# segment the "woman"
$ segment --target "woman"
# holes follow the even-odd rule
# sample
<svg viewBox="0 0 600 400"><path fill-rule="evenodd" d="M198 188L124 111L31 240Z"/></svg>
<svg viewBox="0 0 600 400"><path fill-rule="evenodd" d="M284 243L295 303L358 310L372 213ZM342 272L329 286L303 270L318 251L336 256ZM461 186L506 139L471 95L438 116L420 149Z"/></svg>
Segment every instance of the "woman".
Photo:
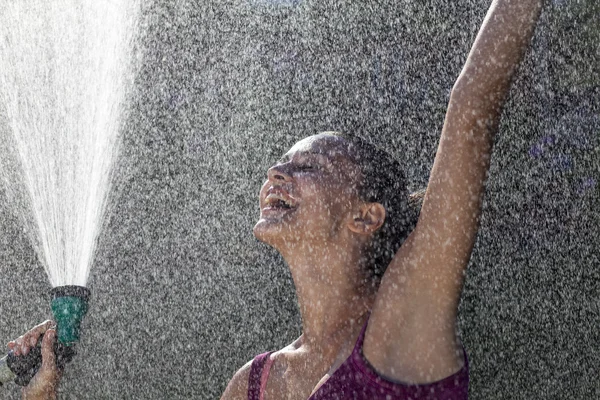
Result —
<svg viewBox="0 0 600 400"><path fill-rule="evenodd" d="M303 326L303 334L290 345L278 351L259 355L235 373L221 400L246 399L465 399L468 392L468 366L466 356L456 332L456 316L465 271L475 242L493 139L514 72L523 55L540 12L542 0L494 0L463 69L453 88L439 146L416 226L410 222L414 216L411 207L418 197L409 197L401 173L394 161L353 135L327 132L301 140L277 163L268 170L267 179L260 192L261 216L253 231L256 237L280 251L290 268L296 288ZM59 376L52 362L45 362L32 384L24 390L24 398L48 398L54 395ZM48 323L36 328L8 346L23 353L48 328ZM53 335L50 329L44 339L47 359Z"/></svg>

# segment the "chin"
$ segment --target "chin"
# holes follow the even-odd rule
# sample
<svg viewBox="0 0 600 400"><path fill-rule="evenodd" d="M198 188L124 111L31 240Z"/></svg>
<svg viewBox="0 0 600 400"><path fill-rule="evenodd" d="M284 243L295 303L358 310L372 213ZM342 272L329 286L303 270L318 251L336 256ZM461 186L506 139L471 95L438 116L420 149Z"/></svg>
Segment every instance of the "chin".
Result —
<svg viewBox="0 0 600 400"><path fill-rule="evenodd" d="M288 230L285 225L279 221L274 221L267 219L261 217L254 227L253 232L254 236L259 240L267 244L272 245L279 240L283 239Z"/></svg>
<svg viewBox="0 0 600 400"><path fill-rule="evenodd" d="M284 243L288 243L299 240L299 230L294 228L295 224L292 218L276 218L269 216L262 215L256 224L253 229L254 236L259 240L279 250L279 247Z"/></svg>

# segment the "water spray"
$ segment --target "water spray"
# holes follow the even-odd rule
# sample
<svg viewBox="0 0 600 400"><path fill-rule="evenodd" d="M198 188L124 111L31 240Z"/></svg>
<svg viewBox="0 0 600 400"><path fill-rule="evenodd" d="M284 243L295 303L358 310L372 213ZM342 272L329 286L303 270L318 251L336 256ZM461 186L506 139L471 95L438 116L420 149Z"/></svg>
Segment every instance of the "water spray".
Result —
<svg viewBox="0 0 600 400"><path fill-rule="evenodd" d="M56 323L57 339L54 346L54 351L56 355L56 361L58 369L64 369L65 365L76 355L76 345L79 341L81 331L80 326L84 316L87 312L90 290L82 286L60 286L54 288L50 291L52 312ZM41 349L41 337L36 347L32 348L27 355L17 356L11 351L4 358L0 359L0 385L12 381L21 386L26 386L40 368L42 362Z"/></svg>
<svg viewBox="0 0 600 400"><path fill-rule="evenodd" d="M106 2L66 2L62 0L15 1L0 0L0 105L8 125L0 131L0 180L9 204L16 204L23 227L54 288L51 292L51 307L57 326L56 356L59 369L72 359L80 336L80 324L86 312L90 292L85 287L94 255L103 218L111 204L108 195L114 180L114 166L122 143L119 132L124 114L120 107L132 93L134 73L138 66L135 41L138 18L142 10L140 0L121 0ZM0 360L0 384L13 381L25 386L41 366L41 342L26 355L17 357L12 352ZM67 282L78 286L63 286Z"/></svg>

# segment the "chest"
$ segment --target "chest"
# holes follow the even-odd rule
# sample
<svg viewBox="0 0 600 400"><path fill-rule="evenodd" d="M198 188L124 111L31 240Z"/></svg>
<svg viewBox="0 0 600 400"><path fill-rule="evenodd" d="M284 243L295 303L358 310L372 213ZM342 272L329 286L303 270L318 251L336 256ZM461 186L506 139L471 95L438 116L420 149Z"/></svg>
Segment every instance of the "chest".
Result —
<svg viewBox="0 0 600 400"><path fill-rule="evenodd" d="M305 368L295 368L284 365L274 366L269 376L265 390L263 400L305 400L310 399L313 394L328 381L340 366L344 363L344 358L336 361L324 374L323 369L307 364Z"/></svg>

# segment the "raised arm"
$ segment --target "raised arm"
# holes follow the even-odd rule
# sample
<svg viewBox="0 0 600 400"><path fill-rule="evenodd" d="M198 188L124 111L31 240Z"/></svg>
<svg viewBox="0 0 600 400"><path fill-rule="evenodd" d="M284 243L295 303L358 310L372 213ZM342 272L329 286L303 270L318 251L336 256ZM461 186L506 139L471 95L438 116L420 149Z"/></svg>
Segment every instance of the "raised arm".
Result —
<svg viewBox="0 0 600 400"><path fill-rule="evenodd" d="M436 380L448 375L456 368L455 320L464 274L476 239L486 176L494 137L513 76L528 45L542 6L542 0L495 0L490 7L463 69L453 88L439 144L417 227L399 250L382 280L371 316L363 351L368 360L383 374L397 379L424 382Z"/></svg>

